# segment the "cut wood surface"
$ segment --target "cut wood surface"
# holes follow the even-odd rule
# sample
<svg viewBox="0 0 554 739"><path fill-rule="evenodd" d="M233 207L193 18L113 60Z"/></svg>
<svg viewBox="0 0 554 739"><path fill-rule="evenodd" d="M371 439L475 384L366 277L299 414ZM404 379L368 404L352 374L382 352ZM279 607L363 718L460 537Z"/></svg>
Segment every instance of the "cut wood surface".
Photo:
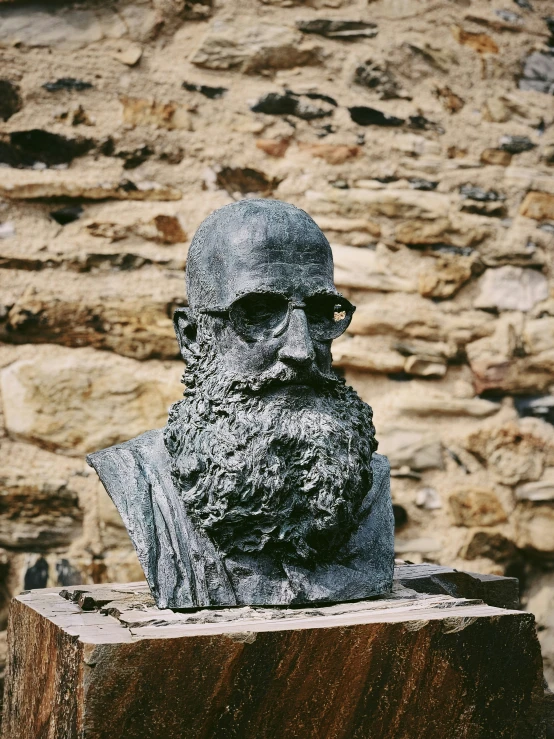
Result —
<svg viewBox="0 0 554 739"><path fill-rule="evenodd" d="M392 595L370 601L309 608L236 608L178 613L155 608L145 584L82 586L31 591L14 599L10 619L10 648L2 739L123 739L294 738L325 739L473 739L482 738L539 739L546 736L542 716L542 663L532 614L490 606L478 600L442 594L419 594L397 580ZM411 571L398 568L404 582Z"/></svg>

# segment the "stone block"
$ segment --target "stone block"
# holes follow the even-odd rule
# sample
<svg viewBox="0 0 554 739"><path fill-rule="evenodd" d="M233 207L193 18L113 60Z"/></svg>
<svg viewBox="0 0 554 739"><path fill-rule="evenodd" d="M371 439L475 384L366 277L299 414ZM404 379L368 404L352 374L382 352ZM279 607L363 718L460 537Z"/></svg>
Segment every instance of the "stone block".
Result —
<svg viewBox="0 0 554 739"><path fill-rule="evenodd" d="M33 171L9 170L0 184L0 197L16 200L30 200L56 198L100 200L115 199L115 200L164 201L180 200L183 194L177 189L151 181L135 182L129 179L113 180L105 180L101 173L84 175L65 171Z"/></svg>
<svg viewBox="0 0 554 739"><path fill-rule="evenodd" d="M59 51L73 52L93 43L109 40L117 40L127 37L135 41L145 42L153 39L159 30L161 18L153 4L148 2L130 3L123 3L117 8L106 6L85 5L76 7L53 6L36 4L26 8L16 5L10 8L11 2L0 14L0 46L20 45L24 47L54 47Z"/></svg>
<svg viewBox="0 0 554 739"><path fill-rule="evenodd" d="M123 107L123 122L131 126L152 126L156 128L193 130L190 117L185 108L173 102L164 103L151 99L123 96L119 99Z"/></svg>
<svg viewBox="0 0 554 739"><path fill-rule="evenodd" d="M497 413L501 407L498 403L478 398L459 398L446 394L423 392L423 388L417 388L413 394L398 397L394 407L402 414L412 414L420 416L443 416L483 418Z"/></svg>
<svg viewBox="0 0 554 739"><path fill-rule="evenodd" d="M4 440L0 446L0 466L2 470L0 477L0 546L31 551L69 545L80 534L83 517L83 511L79 502L79 473L83 471L83 461L61 457L34 446Z"/></svg>
<svg viewBox="0 0 554 739"><path fill-rule="evenodd" d="M499 48L493 38L484 33L478 33L467 31L458 26L452 26L452 35L459 44L467 46L482 55L489 54L495 54L499 53Z"/></svg>
<svg viewBox="0 0 554 739"><path fill-rule="evenodd" d="M510 165L512 157L511 153L495 148L486 148L481 154L481 163L507 167Z"/></svg>
<svg viewBox="0 0 554 739"><path fill-rule="evenodd" d="M494 335L483 337L467 344L466 349L470 366L474 375L475 391L479 393L489 390L520 393L524 391L540 392L549 388L552 383L552 372L554 357L552 351L543 352L537 355L522 355L518 348L523 344L521 314L504 314L496 324L489 322Z"/></svg>
<svg viewBox="0 0 554 739"><path fill-rule="evenodd" d="M413 190L391 189L367 189L363 187L356 187L343 191L325 192L323 198L336 202L345 216L365 217L370 216L386 216L390 218L425 219L442 218L449 208L451 200L449 195L440 193Z"/></svg>
<svg viewBox="0 0 554 739"><path fill-rule="evenodd" d="M452 297L471 278L472 272L471 266L472 260L469 258L459 258L455 260L441 259L436 260L431 266L423 269L419 274L419 291L422 296L429 298L437 298L442 299Z"/></svg>
<svg viewBox="0 0 554 739"><path fill-rule="evenodd" d="M392 373L403 372L405 361L403 356L397 352L385 349L380 351L375 348L374 343L368 337L360 336L347 336L336 341L333 346L332 352L334 364L339 367L346 367L360 369L370 372L383 373Z"/></svg>
<svg viewBox="0 0 554 739"><path fill-rule="evenodd" d="M488 269L480 279L479 283L480 291L474 302L474 308L505 310L529 311L539 302L546 299L549 293L548 281L544 275L534 270L511 266L506 266L493 269Z"/></svg>
<svg viewBox="0 0 554 739"><path fill-rule="evenodd" d="M170 370L155 362L144 365L130 359L86 348L71 350L60 347L47 346L38 350L34 359L14 362L2 371L0 382L7 430L15 437L37 443L52 450L62 449L77 455L113 444L165 422L170 403L179 399L179 377L182 367L176 362Z"/></svg>
<svg viewBox="0 0 554 739"><path fill-rule="evenodd" d="M101 269L101 265L139 263L146 261L134 250L127 252L112 246L104 252L71 252L61 258L70 269L57 269L55 281L47 269L31 273L26 270L0 269L0 291L4 305L9 306L5 320L0 323L0 341L12 344L59 344L70 347L86 346L114 351L121 355L141 360L151 358L174 359L179 357L171 318L172 306L182 301L182 282L171 278L170 273L151 267L127 271L123 280L117 274L117 269ZM79 274L70 267L88 263L96 266L88 275ZM106 355L107 364L111 363L110 355Z"/></svg>
<svg viewBox="0 0 554 739"><path fill-rule="evenodd" d="M191 62L200 67L219 70L237 70L246 73L254 73L268 69L287 69L301 65L319 63L319 49L315 46L301 46L302 34L287 27L263 23L255 23L249 18L242 23L232 24L220 20L216 21L191 58Z"/></svg>
<svg viewBox="0 0 554 739"><path fill-rule="evenodd" d="M444 465L441 440L431 432L421 431L417 429L394 427L392 428L382 428L379 435L380 445L380 451L388 457L392 468L407 466L411 469L419 470L430 469L443 469Z"/></svg>
<svg viewBox="0 0 554 739"><path fill-rule="evenodd" d="M357 146L324 144L302 144L299 148L305 151L314 157L323 159L329 164L336 165L343 164L347 161L358 157L361 152L361 148Z"/></svg>
<svg viewBox="0 0 554 739"><path fill-rule="evenodd" d="M528 192L520 208L520 212L523 216L537 220L543 220L554 219L554 195L546 192Z"/></svg>
<svg viewBox="0 0 554 739"><path fill-rule="evenodd" d="M333 253L336 285L340 288L346 287L379 292L417 292L417 281L411 275L399 276L391 272L387 260L379 253L370 249L361 249L353 246L333 245Z"/></svg>
<svg viewBox="0 0 554 739"><path fill-rule="evenodd" d="M500 501L494 491L489 489L466 486L453 492L450 497L450 504L456 525L469 527L476 526L490 526L507 521L507 515Z"/></svg>
<svg viewBox="0 0 554 739"><path fill-rule="evenodd" d="M484 426L467 437L465 445L468 450L488 465L489 471L498 482L511 486L530 481L540 480L547 459L551 458L554 452L554 435L546 424L539 422L520 421L519 423L513 422L497 425Z"/></svg>
<svg viewBox="0 0 554 739"><path fill-rule="evenodd" d="M372 336L378 334L392 335L404 338L451 342L461 346L488 336L494 332L494 325L489 314L479 311L448 312L430 301L416 295L400 295L394 301L381 299L376 303L361 305L354 315L349 331L351 333Z"/></svg>
<svg viewBox="0 0 554 739"><path fill-rule="evenodd" d="M554 509L548 504L537 505L527 504L517 509L515 517L516 533L516 543L518 547L551 561L554 557Z"/></svg>
<svg viewBox="0 0 554 739"><path fill-rule="evenodd" d="M495 562L502 563L514 558L516 554L516 548L512 541L502 534L496 531L476 531L467 545L462 550L461 555L465 559L471 560L483 557L490 559Z"/></svg>
<svg viewBox="0 0 554 739"><path fill-rule="evenodd" d="M526 500L536 502L554 501L554 468L550 467L545 469L542 477L539 481L530 482L520 485L516 488L516 498L519 500Z"/></svg>

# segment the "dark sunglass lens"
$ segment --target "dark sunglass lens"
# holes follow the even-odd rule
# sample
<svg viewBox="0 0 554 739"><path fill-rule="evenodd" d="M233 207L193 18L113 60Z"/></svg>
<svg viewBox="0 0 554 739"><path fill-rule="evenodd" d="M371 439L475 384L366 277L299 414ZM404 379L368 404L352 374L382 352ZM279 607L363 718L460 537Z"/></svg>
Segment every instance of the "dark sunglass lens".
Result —
<svg viewBox="0 0 554 739"><path fill-rule="evenodd" d="M315 339L326 340L330 340L338 337L345 331L349 324L353 313L353 306L346 300L342 298L333 296L315 296L306 301L306 313L312 335Z"/></svg>
<svg viewBox="0 0 554 739"><path fill-rule="evenodd" d="M229 311L230 318L237 333L246 339L257 340L270 337L278 326L286 319L288 304L283 296L271 294L250 294L236 301Z"/></svg>

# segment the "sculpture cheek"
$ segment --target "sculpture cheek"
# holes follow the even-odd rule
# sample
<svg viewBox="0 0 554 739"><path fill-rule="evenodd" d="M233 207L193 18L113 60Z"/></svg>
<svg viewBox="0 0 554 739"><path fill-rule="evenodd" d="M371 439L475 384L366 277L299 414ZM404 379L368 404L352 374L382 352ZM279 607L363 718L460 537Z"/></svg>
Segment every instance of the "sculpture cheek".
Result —
<svg viewBox="0 0 554 739"><path fill-rule="evenodd" d="M319 369L323 371L328 371L330 368L332 363L331 342L314 342L315 358L316 363Z"/></svg>
<svg viewBox="0 0 554 739"><path fill-rule="evenodd" d="M279 351L282 341L273 339L269 340L250 343L244 342L244 346L240 347L241 359L244 364L244 369L250 372L264 371L272 367L275 363L279 361Z"/></svg>
<svg viewBox="0 0 554 739"><path fill-rule="evenodd" d="M217 337L215 345L219 354L225 357L225 364L227 369L238 374L243 373L253 374L267 370L278 361L278 353L281 341L274 339L266 341L248 342L237 337L228 341L226 336Z"/></svg>

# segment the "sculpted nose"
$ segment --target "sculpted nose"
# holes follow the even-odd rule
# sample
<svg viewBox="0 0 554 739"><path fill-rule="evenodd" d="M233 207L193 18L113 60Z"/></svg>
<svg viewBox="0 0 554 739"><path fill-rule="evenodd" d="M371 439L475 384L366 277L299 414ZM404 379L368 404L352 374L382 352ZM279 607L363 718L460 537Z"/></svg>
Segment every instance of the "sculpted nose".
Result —
<svg viewBox="0 0 554 739"><path fill-rule="evenodd" d="M295 366L304 366L309 364L315 359L315 353L304 310L300 309L292 309L288 327L284 335L285 341L278 353L279 359L287 364Z"/></svg>

